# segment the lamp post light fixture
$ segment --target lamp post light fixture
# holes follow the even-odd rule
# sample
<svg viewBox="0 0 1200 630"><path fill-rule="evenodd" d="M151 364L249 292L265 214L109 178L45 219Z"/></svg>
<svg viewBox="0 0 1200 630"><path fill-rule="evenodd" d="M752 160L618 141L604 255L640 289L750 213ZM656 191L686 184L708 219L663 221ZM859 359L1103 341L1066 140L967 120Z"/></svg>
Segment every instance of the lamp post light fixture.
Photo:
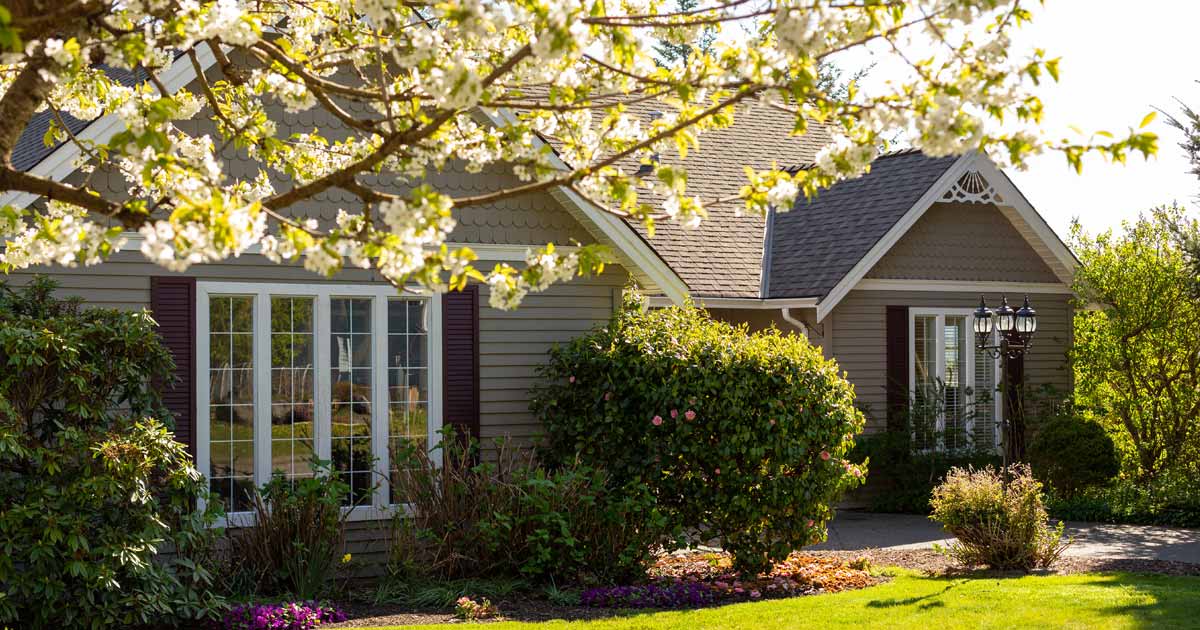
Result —
<svg viewBox="0 0 1200 630"><path fill-rule="evenodd" d="M1033 337L1037 329L1037 314L1030 304L1027 295L1021 308L1014 310L1009 306L1006 297L1002 297L1001 306L993 312L986 304L982 295L979 307L974 313L973 329L976 335L976 347L993 357L1002 359L1003 391L1007 401L1006 411L1001 419L1003 478L1007 488L1009 462L1019 457L1014 430L1018 425L1023 432L1022 406L1017 399L1021 394L1020 388L1013 391L1008 361L1023 356L1032 345ZM998 332L997 339L993 344L993 328Z"/></svg>

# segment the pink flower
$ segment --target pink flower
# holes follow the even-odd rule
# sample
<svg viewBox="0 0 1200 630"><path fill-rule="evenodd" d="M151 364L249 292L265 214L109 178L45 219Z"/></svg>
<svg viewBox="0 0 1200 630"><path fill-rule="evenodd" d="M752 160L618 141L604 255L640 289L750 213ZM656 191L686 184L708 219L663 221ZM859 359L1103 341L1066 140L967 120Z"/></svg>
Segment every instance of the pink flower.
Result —
<svg viewBox="0 0 1200 630"><path fill-rule="evenodd" d="M670 412L670 415L673 420L674 419L678 417L678 410L673 408Z"/></svg>
<svg viewBox="0 0 1200 630"><path fill-rule="evenodd" d="M652 420L652 424L655 426L661 426L663 422L663 418L661 416L657 415L655 416L654 416Z"/></svg>
<svg viewBox="0 0 1200 630"><path fill-rule="evenodd" d="M806 526L810 528L814 527L814 522L811 518L806 521Z"/></svg>
<svg viewBox="0 0 1200 630"><path fill-rule="evenodd" d="M569 383L573 383L576 381L576 377L573 375L569 377Z"/></svg>
<svg viewBox="0 0 1200 630"><path fill-rule="evenodd" d="M864 476L863 475L863 473L861 469L855 468L853 472L853 474L856 478Z"/></svg>
<svg viewBox="0 0 1200 630"><path fill-rule="evenodd" d="M831 456L828 451L822 451L820 454L821 459L825 461L829 460Z"/></svg>
<svg viewBox="0 0 1200 630"><path fill-rule="evenodd" d="M613 394L610 390L610 392L606 392L604 396L605 401L611 401L613 396Z"/></svg>
<svg viewBox="0 0 1200 630"><path fill-rule="evenodd" d="M720 468L715 468L715 471L714 471L716 475L719 475L721 472Z"/></svg>
<svg viewBox="0 0 1200 630"><path fill-rule="evenodd" d="M749 594L751 598L756 599L760 598L761 597L761 593L757 590L753 590Z"/></svg>
<svg viewBox="0 0 1200 630"><path fill-rule="evenodd" d="M745 592L743 588L742 587L738 587L734 589L734 592L738 594L741 594Z"/></svg>
<svg viewBox="0 0 1200 630"><path fill-rule="evenodd" d="M696 416L696 412L692 410L689 409L689 410L685 412L685 416L686 420L690 421L694 420Z"/></svg>

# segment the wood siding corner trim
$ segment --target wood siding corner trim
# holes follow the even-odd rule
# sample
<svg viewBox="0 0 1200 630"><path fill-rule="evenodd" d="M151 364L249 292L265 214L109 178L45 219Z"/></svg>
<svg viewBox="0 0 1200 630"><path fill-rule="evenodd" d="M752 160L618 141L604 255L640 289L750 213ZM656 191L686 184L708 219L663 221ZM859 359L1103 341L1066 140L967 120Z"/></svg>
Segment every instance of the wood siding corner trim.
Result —
<svg viewBox="0 0 1200 630"><path fill-rule="evenodd" d="M162 400L174 417L176 439L187 447L189 453L194 457L196 453L196 331L195 327L196 279L182 276L151 276L150 281L150 309L158 326L158 332L164 345L171 353L176 365L174 383L162 384Z"/></svg>

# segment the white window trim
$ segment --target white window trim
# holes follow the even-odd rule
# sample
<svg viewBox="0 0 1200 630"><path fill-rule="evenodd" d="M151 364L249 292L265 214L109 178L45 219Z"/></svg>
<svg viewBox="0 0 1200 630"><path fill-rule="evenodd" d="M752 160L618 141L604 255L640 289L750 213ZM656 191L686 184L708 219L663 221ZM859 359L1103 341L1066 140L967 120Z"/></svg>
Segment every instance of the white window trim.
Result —
<svg viewBox="0 0 1200 630"><path fill-rule="evenodd" d="M390 285L198 281L196 288L196 466L206 478L210 466L209 383L210 339L209 304L210 294L255 296L254 338L255 420L255 486L261 486L271 477L270 458L258 455L270 452L270 423L261 421L260 415L270 408L270 366L263 370L260 362L270 358L270 320L268 316L271 296L314 297L315 376L315 418L313 430L317 456L327 461L332 453L329 426L332 414L329 370L320 368L330 365L329 321L331 297L373 297L372 330L374 334L373 362L372 449L376 458L375 471L381 481L374 493L371 504L347 508L347 521L386 519L407 506L389 504L390 464L385 436L388 428L387 317L387 299L403 297ZM431 446L438 443L442 426L442 305L437 296L425 290L411 289L411 294L429 299L429 318L427 358L428 382L428 439ZM254 525L253 512L229 513L217 526L241 527Z"/></svg>
<svg viewBox="0 0 1200 630"><path fill-rule="evenodd" d="M930 316L936 317L936 344L935 357L937 374L944 379L945 365L945 338L944 334L945 318L949 316L962 316L966 318L967 340L971 345L965 355L966 365L960 378L960 382L969 383L972 390L971 402L978 393L974 391L975 373L975 355L974 310L967 308L946 308L910 307L908 315L908 351L909 395L916 390L915 321L917 317ZM998 450L1000 441L1000 425L1002 421L1002 394L993 391L993 416L995 423L992 448ZM993 373L998 382L1002 379L1000 358L993 358ZM943 414L939 414L936 420L936 430L939 434L945 430L945 418ZM970 436L974 437L974 415L968 415L966 430Z"/></svg>

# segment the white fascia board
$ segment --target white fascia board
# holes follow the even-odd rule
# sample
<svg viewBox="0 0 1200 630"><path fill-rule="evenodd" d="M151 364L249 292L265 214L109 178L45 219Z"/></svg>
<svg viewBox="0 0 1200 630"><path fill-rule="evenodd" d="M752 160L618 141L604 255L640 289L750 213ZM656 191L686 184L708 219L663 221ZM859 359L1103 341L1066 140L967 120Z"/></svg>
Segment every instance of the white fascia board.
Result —
<svg viewBox="0 0 1200 630"><path fill-rule="evenodd" d="M825 297L817 307L816 319L819 324L849 292L900 239L935 202L968 170L975 158L975 154L965 154L952 164L946 171L855 265L850 270Z"/></svg>
<svg viewBox="0 0 1200 630"><path fill-rule="evenodd" d="M747 298L693 297L695 304L700 307L716 309L735 309L768 310L787 308L797 309L804 308L818 308L817 298L773 298L769 299ZM650 307L663 307L679 303L665 296L649 296L648 301Z"/></svg>
<svg viewBox="0 0 1200 630"><path fill-rule="evenodd" d="M911 280L905 279L876 279L868 278L860 281L853 289L857 290L890 291L964 292L977 293L1031 294L1074 294L1069 286L1061 283L1045 283L986 281Z"/></svg>
<svg viewBox="0 0 1200 630"><path fill-rule="evenodd" d="M76 170L75 164L81 153L79 146L74 141L67 141L27 171L30 175L61 182ZM75 135L81 140L104 144L125 128L120 118L114 114L108 114L93 121ZM169 92L174 93L196 78L195 73L187 54L178 56L160 78ZM20 208L27 207L40 197L27 192L7 191L0 195L0 206L11 205ZM195 47L198 62L205 71L215 63L215 57L208 46Z"/></svg>
<svg viewBox="0 0 1200 630"><path fill-rule="evenodd" d="M1078 260L1045 219L1012 182L990 159L979 159L976 167L992 186L999 191L1007 206L1013 208L1055 257L1058 263L1072 274L1079 264Z"/></svg>
<svg viewBox="0 0 1200 630"><path fill-rule="evenodd" d="M552 192L552 196L584 217L618 248L620 252L676 304L682 304L690 292L687 285L663 259L637 234L635 230L621 219L565 186L559 185ZM512 113L507 110L489 112L484 109L483 113L493 125L500 125L503 120L514 120ZM555 152L550 151L551 166L566 173L572 170ZM547 145L542 139L535 136L533 141L536 149Z"/></svg>

